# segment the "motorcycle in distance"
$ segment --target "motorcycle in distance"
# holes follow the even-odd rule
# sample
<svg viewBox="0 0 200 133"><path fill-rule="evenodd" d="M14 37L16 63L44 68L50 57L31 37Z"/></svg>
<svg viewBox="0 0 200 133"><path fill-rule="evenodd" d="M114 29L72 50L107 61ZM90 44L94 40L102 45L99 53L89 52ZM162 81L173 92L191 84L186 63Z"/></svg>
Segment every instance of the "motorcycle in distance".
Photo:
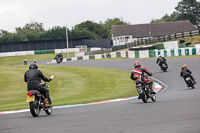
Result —
<svg viewBox="0 0 200 133"><path fill-rule="evenodd" d="M151 94L150 85L151 84L147 84L141 81L139 81L135 80L136 88L139 94L139 95L144 103L147 103L149 98L151 98L151 99L154 103L156 100L156 95L155 94ZM145 75L145 78L148 79L148 75Z"/></svg>
<svg viewBox="0 0 200 133"><path fill-rule="evenodd" d="M56 58L57 65L58 64L62 62L62 57L60 57Z"/></svg>
<svg viewBox="0 0 200 133"><path fill-rule="evenodd" d="M167 63L165 62L163 62L160 67L162 71L163 70L165 73L167 71L168 67Z"/></svg>
<svg viewBox="0 0 200 133"><path fill-rule="evenodd" d="M29 105L30 111L33 117L38 117L40 113L41 110L44 110L47 115L51 115L52 111L52 107L45 107L44 96L45 95L41 94L38 90L31 90L29 91L28 91L26 99L27 102L29 102ZM43 84L41 85L48 89L50 86L47 85L45 81L44 81L40 84ZM49 104L52 104L52 102L50 98L49 99ZM51 78L52 80L54 77L54 75L52 75Z"/></svg>
<svg viewBox="0 0 200 133"><path fill-rule="evenodd" d="M189 74L189 76L185 78L185 80L187 83L189 88L195 89L194 88L195 83L190 76Z"/></svg>

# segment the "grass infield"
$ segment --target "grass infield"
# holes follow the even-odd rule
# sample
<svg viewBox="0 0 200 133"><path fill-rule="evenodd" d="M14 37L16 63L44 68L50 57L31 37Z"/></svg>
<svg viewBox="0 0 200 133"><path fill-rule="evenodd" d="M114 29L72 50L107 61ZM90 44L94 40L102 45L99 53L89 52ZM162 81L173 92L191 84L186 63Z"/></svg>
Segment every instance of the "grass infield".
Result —
<svg viewBox="0 0 200 133"><path fill-rule="evenodd" d="M39 68L47 78L51 75L55 75L55 78L52 82L48 83L51 87L49 88L52 101L54 106L61 105L81 104L84 103L95 102L113 99L132 96L138 95L137 94L134 83L130 78L130 72L125 71L121 70L104 68L86 67L57 66L40 66L39 64ZM4 111L24 109L28 109L28 104L26 101L26 97L27 91L26 84L24 81L24 74L27 69L28 71L28 66L12 66L18 64L22 64L25 57L28 60L34 59L38 60L51 59L55 56L49 53L48 55L31 55L27 56L3 57L0 58L0 111Z"/></svg>

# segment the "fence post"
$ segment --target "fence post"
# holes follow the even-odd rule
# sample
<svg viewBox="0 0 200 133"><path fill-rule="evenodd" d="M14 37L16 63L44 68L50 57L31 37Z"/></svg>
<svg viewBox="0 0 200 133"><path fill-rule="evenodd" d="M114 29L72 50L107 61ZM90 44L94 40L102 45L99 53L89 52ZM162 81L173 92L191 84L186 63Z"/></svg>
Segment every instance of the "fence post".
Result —
<svg viewBox="0 0 200 133"><path fill-rule="evenodd" d="M182 38L184 38L184 33L182 31Z"/></svg>
<svg viewBox="0 0 200 133"><path fill-rule="evenodd" d="M192 37L192 32L190 30L190 37Z"/></svg>
<svg viewBox="0 0 200 133"><path fill-rule="evenodd" d="M163 38L164 43L166 40L164 35Z"/></svg>
<svg viewBox="0 0 200 133"><path fill-rule="evenodd" d="M140 45L139 40L137 40L138 47Z"/></svg>

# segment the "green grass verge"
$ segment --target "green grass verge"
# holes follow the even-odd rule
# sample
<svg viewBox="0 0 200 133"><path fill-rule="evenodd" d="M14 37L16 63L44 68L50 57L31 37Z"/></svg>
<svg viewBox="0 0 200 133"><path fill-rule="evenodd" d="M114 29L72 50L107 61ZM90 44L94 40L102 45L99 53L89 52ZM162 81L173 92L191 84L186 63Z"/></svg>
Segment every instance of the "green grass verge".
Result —
<svg viewBox="0 0 200 133"><path fill-rule="evenodd" d="M51 97L53 102L53 106L61 105L80 104L92 102L102 101L106 100L119 98L133 96L137 95L134 83L130 78L130 72L120 70L104 68L86 67L81 67L59 66L39 66L39 69L43 72L46 77L48 77L53 74L55 75L55 80L49 83L51 87L49 88ZM55 56L51 54L43 55L16 56L14 57L1 57L0 60L0 111L4 111L24 109L28 109L28 104L26 101L26 97L27 91L26 84L24 81L24 74L27 69L28 71L28 66L12 66L17 64L21 64L26 57L29 60L33 59L42 60L54 57Z"/></svg>
<svg viewBox="0 0 200 133"><path fill-rule="evenodd" d="M50 59L48 60L53 59L54 59L54 58L57 54L55 53L53 54L44 54L34 55L18 56L1 57L0 58L0 66L12 66L18 64L23 64L25 59L27 59L28 62L33 62L35 58L36 60L37 61ZM68 56L67 53L63 53L63 57L66 58ZM73 53L69 53L69 55L70 57L74 57L74 53L72 52Z"/></svg>
<svg viewBox="0 0 200 133"><path fill-rule="evenodd" d="M94 102L112 99L130 96L137 95L136 89L134 87L134 82L130 80L130 72L119 70L114 69L83 67L49 66L39 66L39 70L43 71L44 75L48 77L52 74L56 75L55 76L55 80L49 83L50 87L50 95L52 99L54 106L59 105L81 104L84 103ZM0 82L1 86L0 91L0 111L24 109L28 108L28 103L26 103L26 95L27 93L26 88L26 84L23 77L25 72L28 68L28 66L20 66L12 67L0 67Z"/></svg>
<svg viewBox="0 0 200 133"><path fill-rule="evenodd" d="M192 36L194 37L189 37L178 39L181 40L185 40L185 42L191 42L193 44L199 44L200 42L200 36Z"/></svg>

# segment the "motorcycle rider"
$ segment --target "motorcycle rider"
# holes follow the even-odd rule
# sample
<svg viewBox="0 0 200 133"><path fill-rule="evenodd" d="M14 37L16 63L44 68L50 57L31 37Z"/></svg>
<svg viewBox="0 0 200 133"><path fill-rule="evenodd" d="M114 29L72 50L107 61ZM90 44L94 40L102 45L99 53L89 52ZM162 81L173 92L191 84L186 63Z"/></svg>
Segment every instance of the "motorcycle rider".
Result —
<svg viewBox="0 0 200 133"><path fill-rule="evenodd" d="M58 53L54 59L58 60L56 59L60 58L62 63L63 58L63 54L62 53Z"/></svg>
<svg viewBox="0 0 200 133"><path fill-rule="evenodd" d="M162 64L166 62L166 59L160 55L159 56L156 63L159 63L159 65L162 71Z"/></svg>
<svg viewBox="0 0 200 133"><path fill-rule="evenodd" d="M181 69L180 76L184 78L185 83L186 82L188 88L189 86L189 85L186 81L187 76L188 77L192 77L191 78L194 82L195 85L197 83L192 75L191 76L192 72L187 68L187 65L183 65Z"/></svg>
<svg viewBox="0 0 200 133"><path fill-rule="evenodd" d="M140 62L136 61L134 63L134 67L136 67L132 70L130 78L135 81L135 80L144 82L145 84L149 84L151 93L153 94L157 94L153 91L152 86L153 82L149 79L147 79L144 77L144 73L149 74L147 75L152 76L152 73L148 71L145 67L141 67L141 66ZM137 98L140 99L140 96Z"/></svg>
<svg viewBox="0 0 200 133"><path fill-rule="evenodd" d="M27 91L33 90L37 90L41 93L44 94L45 98L44 97L45 107L50 107L53 106L49 104L49 90L41 85L40 82L41 84L41 79L45 81L49 82L54 78L53 74L50 78L45 77L41 71L39 69L38 71L38 66L34 63L32 63L31 65L30 63L29 70L26 71L24 75L24 80L27 84Z"/></svg>
<svg viewBox="0 0 200 133"><path fill-rule="evenodd" d="M27 65L27 59L24 60L24 65Z"/></svg>

